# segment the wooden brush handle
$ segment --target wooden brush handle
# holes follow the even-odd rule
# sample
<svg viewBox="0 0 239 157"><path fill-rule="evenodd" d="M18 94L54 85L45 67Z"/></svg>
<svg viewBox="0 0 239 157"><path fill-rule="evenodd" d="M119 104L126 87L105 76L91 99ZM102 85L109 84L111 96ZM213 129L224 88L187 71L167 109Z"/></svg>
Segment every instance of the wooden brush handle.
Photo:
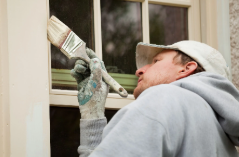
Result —
<svg viewBox="0 0 239 157"><path fill-rule="evenodd" d="M128 95L127 91L117 82L106 72L102 69L101 72L102 72L102 76L105 82L115 91L122 97L127 97ZM90 60L90 59L86 53L85 49L81 49L84 48L84 45L82 46L78 49L75 51L74 55L75 56L70 58L80 59L79 58L83 60L88 64L89 64Z"/></svg>
<svg viewBox="0 0 239 157"><path fill-rule="evenodd" d="M101 71L102 73L103 78L106 83L112 87L110 88L114 88L112 89L117 92L121 97L127 97L128 95L127 91L117 82L106 72L102 69Z"/></svg>
<svg viewBox="0 0 239 157"><path fill-rule="evenodd" d="M122 97L127 97L128 95L127 91L117 82L105 71L102 69L101 68L102 76L103 78L106 83L116 92ZM86 58L84 55L84 58L79 57L87 63L89 64L90 60L91 59L87 56Z"/></svg>

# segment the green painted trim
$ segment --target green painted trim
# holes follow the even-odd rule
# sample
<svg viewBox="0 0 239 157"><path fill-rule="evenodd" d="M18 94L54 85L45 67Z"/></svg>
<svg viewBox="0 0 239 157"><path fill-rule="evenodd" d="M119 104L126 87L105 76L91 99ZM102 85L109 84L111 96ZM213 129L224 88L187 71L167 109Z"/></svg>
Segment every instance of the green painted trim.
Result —
<svg viewBox="0 0 239 157"><path fill-rule="evenodd" d="M70 74L70 70L66 69L51 69L52 75L52 85L57 86L62 86L75 87L77 85L75 80ZM108 74L112 77L121 85L127 90L129 91L133 91L137 84L137 82L138 78L134 75L128 74L126 74L110 73Z"/></svg>

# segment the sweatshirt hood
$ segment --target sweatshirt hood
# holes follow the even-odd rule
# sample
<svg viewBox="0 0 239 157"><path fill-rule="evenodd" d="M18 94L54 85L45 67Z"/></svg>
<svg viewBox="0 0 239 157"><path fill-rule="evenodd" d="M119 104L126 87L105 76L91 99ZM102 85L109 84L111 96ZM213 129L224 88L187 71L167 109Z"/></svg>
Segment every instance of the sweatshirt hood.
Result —
<svg viewBox="0 0 239 157"><path fill-rule="evenodd" d="M235 86L227 79L224 77L216 74L205 72L201 72L179 80L172 83L170 84L175 85L188 90L195 93L200 96L209 104L216 114L217 116L218 121L224 131L228 136L230 138L234 145L239 146L239 93Z"/></svg>

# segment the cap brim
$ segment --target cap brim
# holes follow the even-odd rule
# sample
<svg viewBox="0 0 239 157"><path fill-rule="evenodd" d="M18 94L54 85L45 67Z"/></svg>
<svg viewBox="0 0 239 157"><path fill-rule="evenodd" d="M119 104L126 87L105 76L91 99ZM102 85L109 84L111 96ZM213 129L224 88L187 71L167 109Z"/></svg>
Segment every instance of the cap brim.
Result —
<svg viewBox="0 0 239 157"><path fill-rule="evenodd" d="M166 46L164 45L146 44L148 43L146 43L141 42L137 44L136 49L136 63L137 69L138 69L148 64L151 64L154 56L155 56L159 53L165 49L179 50L176 48L171 47L171 45Z"/></svg>

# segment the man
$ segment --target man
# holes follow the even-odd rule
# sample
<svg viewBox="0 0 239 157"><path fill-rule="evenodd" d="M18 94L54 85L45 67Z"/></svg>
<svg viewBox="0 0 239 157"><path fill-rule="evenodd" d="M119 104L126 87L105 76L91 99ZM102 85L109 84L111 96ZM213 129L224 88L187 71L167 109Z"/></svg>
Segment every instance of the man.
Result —
<svg viewBox="0 0 239 157"><path fill-rule="evenodd" d="M104 106L109 87L102 81L101 72L101 68L105 69L103 63L88 49L87 54L92 58L89 67L91 72L90 77L87 65L82 61L78 60L72 74L77 79L79 92L78 97L80 105L81 118L80 122L81 136L81 144L78 149L80 156L102 157L123 156L130 157L132 156L163 157L234 157L238 156L234 145L239 146L239 92L228 79L230 74L225 61L220 53L216 50L205 44L194 41L182 41L172 45L164 46L139 43L136 48L136 58L137 68L136 75L139 77L138 84L134 91L135 101L120 110L112 119L107 126L104 114Z"/></svg>

